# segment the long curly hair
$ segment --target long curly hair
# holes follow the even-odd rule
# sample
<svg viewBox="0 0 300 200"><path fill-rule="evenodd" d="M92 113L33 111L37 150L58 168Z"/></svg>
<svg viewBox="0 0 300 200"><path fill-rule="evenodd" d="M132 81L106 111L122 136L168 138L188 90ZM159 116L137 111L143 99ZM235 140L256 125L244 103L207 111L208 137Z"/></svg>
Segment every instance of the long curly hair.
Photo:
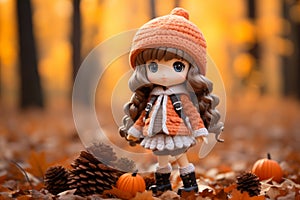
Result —
<svg viewBox="0 0 300 200"><path fill-rule="evenodd" d="M216 134L216 138L220 143L219 135L223 128L223 123L219 122L220 118L220 115L216 107L219 103L219 98L215 95L211 93L213 89L213 85L211 81L200 73L199 68L189 63L194 63L189 55L182 51L174 48L161 47L161 48L146 49L137 56L136 63L136 67L132 75L129 80L129 88L134 92L129 102L124 105L124 109L125 115L123 119L123 125L120 127L119 132L121 136L126 138L128 134L127 131L139 117L146 106L149 98L149 95L155 86L147 79L146 64L147 61L155 59L160 60L164 59L166 61L173 59L173 58L186 60L190 66L187 76L187 87L192 97L196 97L197 98L192 100L198 110L206 128L207 128L209 132ZM129 141L130 145L135 145L135 142Z"/></svg>

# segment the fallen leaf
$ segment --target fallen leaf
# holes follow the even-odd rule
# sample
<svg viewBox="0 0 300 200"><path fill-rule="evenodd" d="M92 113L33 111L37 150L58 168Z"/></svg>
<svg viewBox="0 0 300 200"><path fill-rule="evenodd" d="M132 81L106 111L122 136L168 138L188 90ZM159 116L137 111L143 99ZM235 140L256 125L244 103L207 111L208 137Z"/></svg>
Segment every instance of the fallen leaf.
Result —
<svg viewBox="0 0 300 200"><path fill-rule="evenodd" d="M225 173L232 172L232 168L228 165L224 164L220 164L222 165L219 165L217 169L218 169L218 173Z"/></svg>
<svg viewBox="0 0 300 200"><path fill-rule="evenodd" d="M11 199L11 194L7 192L0 192L0 200L4 200Z"/></svg>
<svg viewBox="0 0 300 200"><path fill-rule="evenodd" d="M231 200L249 200L250 198L248 194L249 193L244 192L242 193L236 189L235 188L232 192L231 196L232 194L232 196Z"/></svg>
<svg viewBox="0 0 300 200"><path fill-rule="evenodd" d="M9 189L10 190L17 190L19 185L18 186L18 182L14 180L8 180L10 181L6 181L3 185L2 183L2 186Z"/></svg>
<svg viewBox="0 0 300 200"><path fill-rule="evenodd" d="M16 198L18 200L32 200L33 198L29 195L23 195Z"/></svg>
<svg viewBox="0 0 300 200"><path fill-rule="evenodd" d="M23 172L21 168L20 170L20 167L16 162L12 161L10 162L9 163L9 164L7 168L7 179L20 180L25 180L25 177Z"/></svg>
<svg viewBox="0 0 300 200"><path fill-rule="evenodd" d="M11 190L9 188L5 187L4 188L1 184L0 186L0 192L10 192Z"/></svg>
<svg viewBox="0 0 300 200"><path fill-rule="evenodd" d="M188 200L196 200L196 196L194 191L189 192L183 191L181 196L182 196L183 199Z"/></svg>
<svg viewBox="0 0 300 200"><path fill-rule="evenodd" d="M224 189L223 189L219 191L218 191L215 196L215 198L216 200L221 199L219 200L227 199L227 194L229 193L224 192Z"/></svg>
<svg viewBox="0 0 300 200"><path fill-rule="evenodd" d="M295 188L295 198L296 200L300 200L300 189L299 188Z"/></svg>
<svg viewBox="0 0 300 200"><path fill-rule="evenodd" d="M266 194L269 198L274 199L280 195L280 192L278 188L276 187L270 187L266 193Z"/></svg>
<svg viewBox="0 0 300 200"><path fill-rule="evenodd" d="M180 198L180 197L176 192L168 190L169 191L164 192L159 198L162 200L179 200Z"/></svg>
<svg viewBox="0 0 300 200"><path fill-rule="evenodd" d="M242 194L239 190L235 189L234 189L231 195L232 195L232 196L231 200L265 200L265 197L263 196L256 196L250 197L248 193L249 192L242 192Z"/></svg>
<svg viewBox="0 0 300 200"><path fill-rule="evenodd" d="M22 196L25 200L27 197L31 197L30 192L27 190L18 190L20 189L16 190L12 193L12 198L14 198L15 199L20 197L22 200Z"/></svg>
<svg viewBox="0 0 300 200"><path fill-rule="evenodd" d="M206 192L209 191L212 193L214 193L214 189L211 187L207 185L202 184L198 184L199 191L201 192L206 191Z"/></svg>
<svg viewBox="0 0 300 200"><path fill-rule="evenodd" d="M7 178L7 173L6 172L0 175L0 184L4 182Z"/></svg>
<svg viewBox="0 0 300 200"><path fill-rule="evenodd" d="M37 190L32 190L31 193L33 199L50 199L50 195L48 194L49 195L44 194L41 192Z"/></svg>
<svg viewBox="0 0 300 200"><path fill-rule="evenodd" d="M113 188L109 190L105 190L103 193L104 196L115 196L119 198L129 200L127 199L132 199L133 197L131 193L120 190L118 188L114 187L111 187Z"/></svg>
<svg viewBox="0 0 300 200"><path fill-rule="evenodd" d="M135 197L130 200L152 200L156 199L152 196L152 194L153 196L152 191L146 191L141 193L139 192L137 193Z"/></svg>
<svg viewBox="0 0 300 200"><path fill-rule="evenodd" d="M213 198L214 196L214 191L212 189L208 188L205 189L201 192L198 194L202 197L208 197Z"/></svg>
<svg viewBox="0 0 300 200"><path fill-rule="evenodd" d="M229 186L224 188L224 192L227 193L228 193L237 188L237 184L233 184L229 185Z"/></svg>
<svg viewBox="0 0 300 200"><path fill-rule="evenodd" d="M46 156L45 152L40 152L40 153L33 151L31 151L30 154L28 161L29 165L30 163L30 168L26 169L29 173L33 174L34 176L38 178L42 178L42 180L46 171L50 165L46 160Z"/></svg>

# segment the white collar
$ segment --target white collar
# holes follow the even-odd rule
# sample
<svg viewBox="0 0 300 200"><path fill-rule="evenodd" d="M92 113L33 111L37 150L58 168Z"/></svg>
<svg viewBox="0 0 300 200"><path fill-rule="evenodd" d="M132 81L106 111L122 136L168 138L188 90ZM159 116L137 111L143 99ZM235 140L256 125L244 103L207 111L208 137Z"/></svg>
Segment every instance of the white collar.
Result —
<svg viewBox="0 0 300 200"><path fill-rule="evenodd" d="M177 85L171 86L164 90L162 86L158 86L154 88L150 94L151 95L163 95L180 94L188 94L188 92L186 88L185 84L181 84Z"/></svg>

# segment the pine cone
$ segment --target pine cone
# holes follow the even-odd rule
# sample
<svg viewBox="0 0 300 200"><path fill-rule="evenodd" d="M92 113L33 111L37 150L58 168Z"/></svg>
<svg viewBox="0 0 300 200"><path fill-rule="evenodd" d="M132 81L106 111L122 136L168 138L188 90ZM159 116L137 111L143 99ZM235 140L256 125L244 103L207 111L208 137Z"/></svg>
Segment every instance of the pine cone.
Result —
<svg viewBox="0 0 300 200"><path fill-rule="evenodd" d="M110 146L103 143L94 143L93 145L87 148L88 152L89 152L95 156L98 160L107 165L109 165L113 162L117 160L117 157L115 153L112 148Z"/></svg>
<svg viewBox="0 0 300 200"><path fill-rule="evenodd" d="M75 195L86 196L93 194L102 194L104 190L111 189L113 185L115 185L117 180L119 176L123 174L123 172L117 170L105 165L98 160L91 154L83 150L80 155L71 165L73 169L70 176L71 180L69 182L70 188L75 189L76 187Z"/></svg>
<svg viewBox="0 0 300 200"><path fill-rule="evenodd" d="M258 196L260 192L261 186L261 182L260 184L259 179L255 174L248 172L247 172L237 177L237 189L242 192L246 191L247 192L248 192L250 197L254 196Z"/></svg>
<svg viewBox="0 0 300 200"><path fill-rule="evenodd" d="M69 189L69 184L68 186L69 178L69 174L68 170L61 166L54 166L49 168L48 168L45 174L45 179L44 177L45 184L45 188L51 193L55 195L59 193Z"/></svg>

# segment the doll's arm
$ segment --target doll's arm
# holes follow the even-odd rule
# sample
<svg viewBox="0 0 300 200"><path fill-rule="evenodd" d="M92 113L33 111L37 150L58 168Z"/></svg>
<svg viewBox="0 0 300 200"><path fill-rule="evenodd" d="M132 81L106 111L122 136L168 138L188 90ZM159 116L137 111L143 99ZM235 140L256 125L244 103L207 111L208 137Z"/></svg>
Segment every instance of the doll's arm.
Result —
<svg viewBox="0 0 300 200"><path fill-rule="evenodd" d="M181 99L183 108L185 114L189 119L190 124L193 131L193 135L194 137L207 136L208 134L208 132L198 111L191 101L187 95L181 95Z"/></svg>
<svg viewBox="0 0 300 200"><path fill-rule="evenodd" d="M135 140L134 139L134 138L138 139L143 137L142 133L143 127L145 123L144 122L145 111L143 111L139 117L135 122L128 130L128 134L127 139Z"/></svg>

